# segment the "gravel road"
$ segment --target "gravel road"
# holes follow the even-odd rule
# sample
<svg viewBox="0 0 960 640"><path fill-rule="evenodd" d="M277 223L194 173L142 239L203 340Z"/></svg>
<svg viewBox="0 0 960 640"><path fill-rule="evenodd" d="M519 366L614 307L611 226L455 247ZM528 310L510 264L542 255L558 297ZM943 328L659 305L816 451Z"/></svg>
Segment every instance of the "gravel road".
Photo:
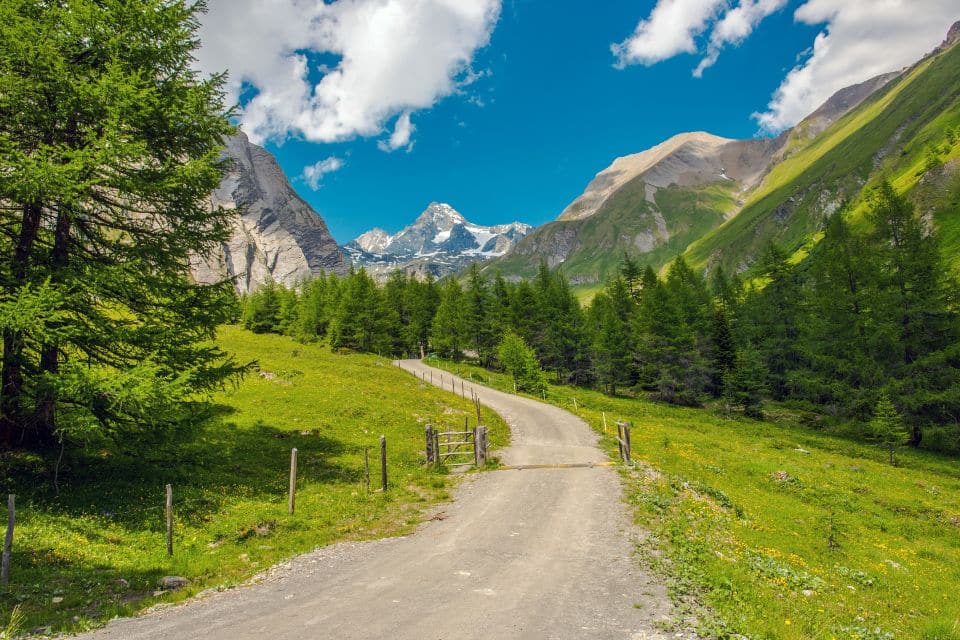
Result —
<svg viewBox="0 0 960 640"><path fill-rule="evenodd" d="M371 542L335 544L298 557L271 570L259 582L129 619L115 620L102 629L80 637L91 640L238 640L349 639L388 638L392 640L506 638L567 639L620 638L651 640L678 637L659 630L658 622L669 619L672 610L663 586L637 563L633 549L638 531L630 524L616 471L608 467L504 470L468 476L455 492L455 501L444 506L413 535ZM595 463L607 460L597 446L597 436L583 421L562 409L466 383L465 390L474 389L484 404L501 414L512 428L512 445L495 453L505 465ZM417 375L432 370L418 361L401 361L400 366ZM451 374L434 369L434 380L450 384Z"/></svg>

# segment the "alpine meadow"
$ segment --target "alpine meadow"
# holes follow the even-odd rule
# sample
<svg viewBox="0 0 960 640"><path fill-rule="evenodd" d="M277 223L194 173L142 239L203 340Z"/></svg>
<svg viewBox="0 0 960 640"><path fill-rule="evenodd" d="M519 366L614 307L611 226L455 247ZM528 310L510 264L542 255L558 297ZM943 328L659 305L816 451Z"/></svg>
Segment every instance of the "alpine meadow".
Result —
<svg viewBox="0 0 960 640"><path fill-rule="evenodd" d="M0 478L5 526L0 564L0 640L73 636L87 640L363 638L514 638L688 640L960 640L960 161L960 12L949 0L716 0L650 0L635 7L485 0L0 0Z"/></svg>

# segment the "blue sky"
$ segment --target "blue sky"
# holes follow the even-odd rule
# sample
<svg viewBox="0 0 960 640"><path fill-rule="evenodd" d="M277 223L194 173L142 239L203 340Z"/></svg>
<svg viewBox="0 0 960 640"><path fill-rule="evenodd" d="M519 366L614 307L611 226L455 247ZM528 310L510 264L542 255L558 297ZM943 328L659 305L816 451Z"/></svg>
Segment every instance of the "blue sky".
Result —
<svg viewBox="0 0 960 640"><path fill-rule="evenodd" d="M298 192L323 216L338 242L344 243L375 225L393 233L410 222L432 201L447 201L475 223L492 224L517 220L537 225L555 218L616 156L639 152L679 132L701 130L728 137L752 137L761 129L754 113L782 109L805 113L835 89L887 69L850 69L838 74L834 60L826 59L821 75L814 67L824 53L813 48L819 34L833 37L831 49L842 48L844 34L852 47L873 36L878 47L895 40L895 24L849 26L833 14L815 13L832 0L789 1L785 0L674 0L586 3L562 0L468 0L487 12L455 17L462 22L432 22L436 13L419 15L411 9L392 58L390 30L369 33L370 14L361 14L352 28L348 11L373 11L393 2L402 12L405 0L341 0L343 14L334 23L344 31L333 41L285 29L286 21L274 10L276 27L259 36L277 38L276 65L268 68L269 44L260 60L224 50L200 59L209 66L227 60L247 119L242 126L275 155ZM263 110L253 99L260 93L279 96L272 104L296 103L295 83L280 84L275 80L294 57L304 65L300 80L308 93L332 70L341 82L329 92L337 97L336 107ZM717 62L697 78L692 73L721 32L722 19L740 5L750 18L748 30L721 44ZM908 44L898 57L913 60L946 32L949 22L942 16L923 25L924 33L899 35ZM222 14L213 2L206 33L240 28L216 22ZM610 47L632 37L636 47L618 58ZM290 20L309 2L291 0ZM313 183L304 175L304 167L320 164ZM927 0L949 16L949 2ZM778 129L798 116L787 113ZM446 54L450 64L431 66ZM702 10L702 22L689 16ZM328 12L329 2L314 11ZM819 85L813 96L808 85Z"/></svg>

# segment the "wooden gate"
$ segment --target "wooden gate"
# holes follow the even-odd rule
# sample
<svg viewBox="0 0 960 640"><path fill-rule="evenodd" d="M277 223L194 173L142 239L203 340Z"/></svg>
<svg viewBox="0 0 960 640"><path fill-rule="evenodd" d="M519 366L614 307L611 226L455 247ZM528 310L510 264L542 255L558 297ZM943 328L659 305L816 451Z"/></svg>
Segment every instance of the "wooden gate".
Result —
<svg viewBox="0 0 960 640"><path fill-rule="evenodd" d="M487 428L482 426L461 431L441 431L428 424L426 430L426 453L427 463L450 468L458 467L481 466L486 463L487 455Z"/></svg>

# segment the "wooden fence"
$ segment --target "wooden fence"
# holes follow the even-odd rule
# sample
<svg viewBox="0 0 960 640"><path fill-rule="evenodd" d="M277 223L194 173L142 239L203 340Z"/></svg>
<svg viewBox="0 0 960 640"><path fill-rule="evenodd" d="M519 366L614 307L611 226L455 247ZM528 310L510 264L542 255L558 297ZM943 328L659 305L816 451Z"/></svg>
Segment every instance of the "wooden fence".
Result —
<svg viewBox="0 0 960 640"><path fill-rule="evenodd" d="M473 429L466 428L462 431L441 431L428 423L425 429L425 448L427 464L439 467L456 468L474 466L480 467L486 465L488 450L487 427L479 425Z"/></svg>
<svg viewBox="0 0 960 640"><path fill-rule="evenodd" d="M630 432L631 426L629 422L618 421L616 424L618 431L616 439L618 444L619 452L621 460L627 464L632 464L631 453L631 441Z"/></svg>

